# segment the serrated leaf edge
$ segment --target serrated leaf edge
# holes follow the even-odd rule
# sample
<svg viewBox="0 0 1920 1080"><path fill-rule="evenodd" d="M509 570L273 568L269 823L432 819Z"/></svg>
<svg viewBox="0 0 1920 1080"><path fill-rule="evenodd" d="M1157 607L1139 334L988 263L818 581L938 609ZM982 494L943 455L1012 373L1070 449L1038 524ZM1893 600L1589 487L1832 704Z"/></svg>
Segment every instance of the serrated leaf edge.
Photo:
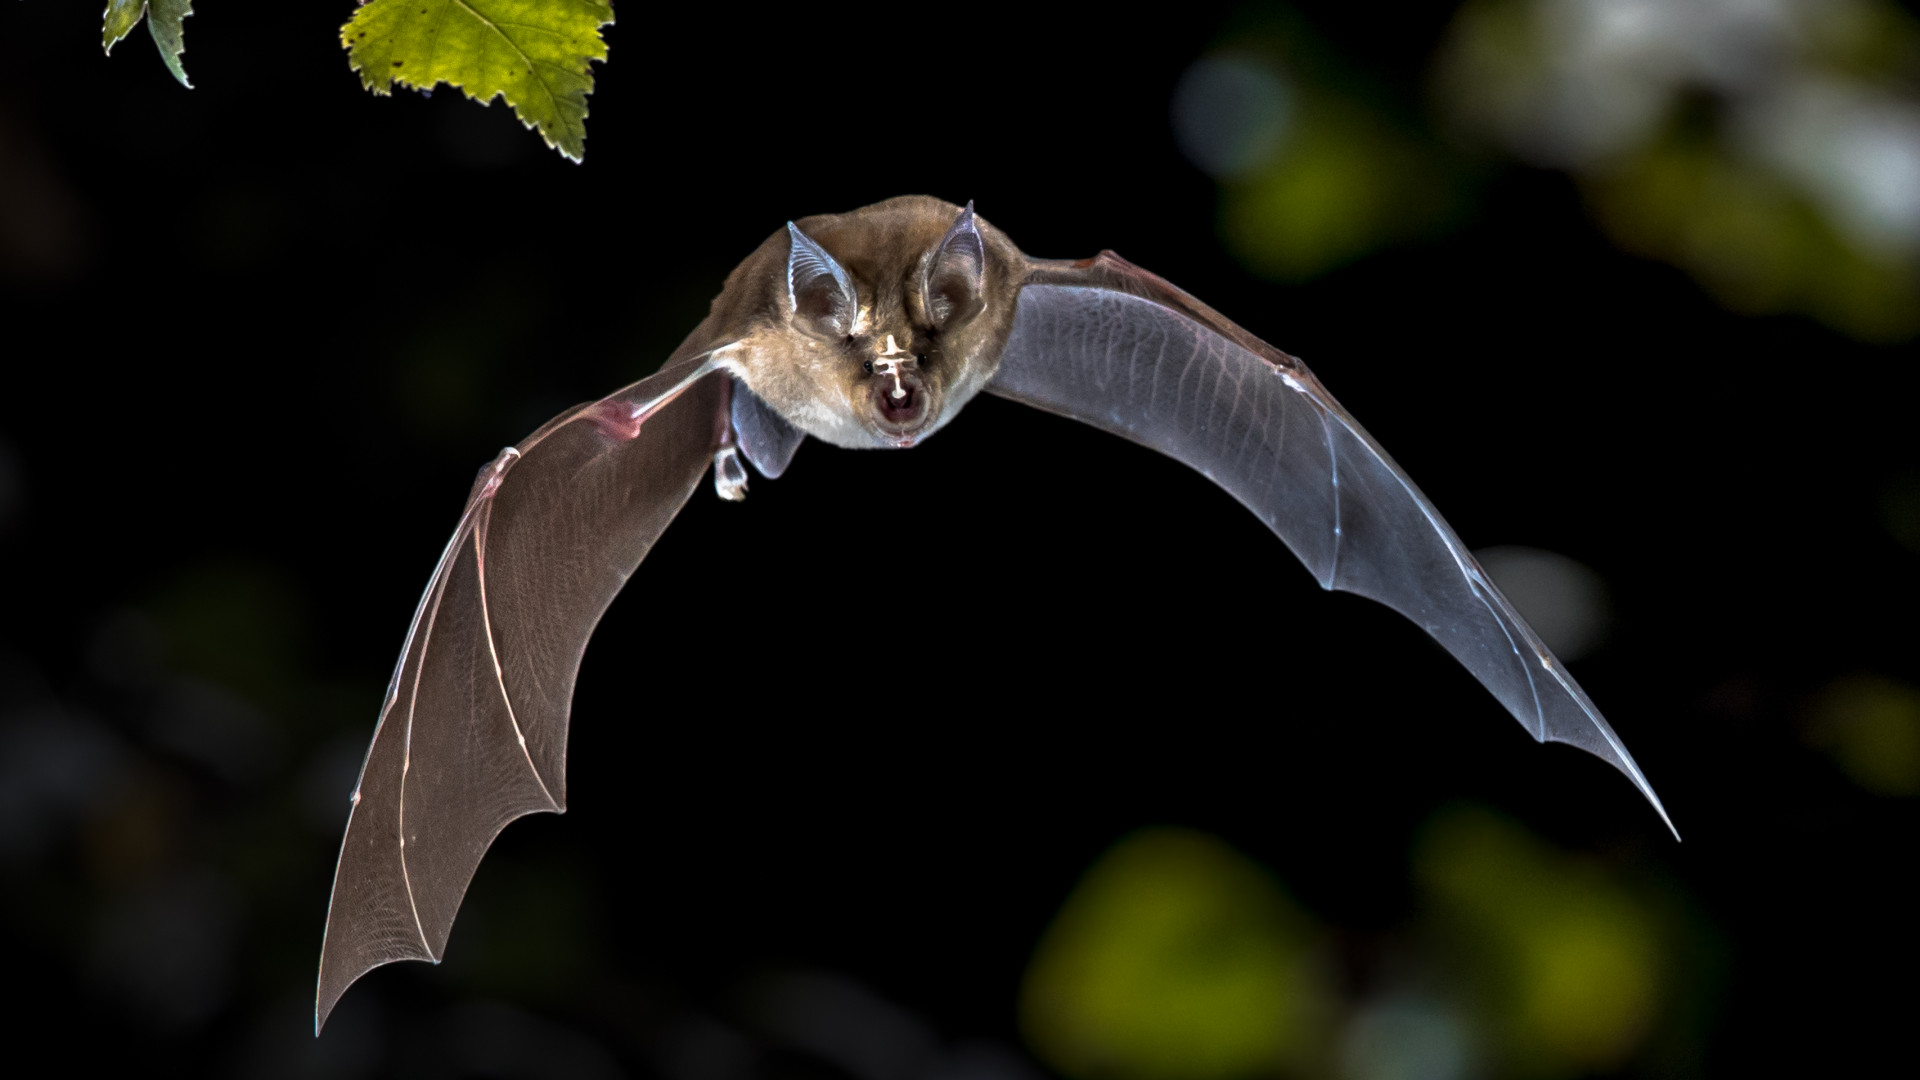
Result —
<svg viewBox="0 0 1920 1080"><path fill-rule="evenodd" d="M130 18L125 21L118 34L113 33L113 18L116 7L125 8L132 5L121 4L116 0L107 0L103 10L103 48L106 55L110 56L112 48L129 34L145 17L147 6L146 0L141 0L137 5L137 12Z"/></svg>
<svg viewBox="0 0 1920 1080"><path fill-rule="evenodd" d="M503 100L526 129L539 134L546 146L579 165L584 160L585 121L591 112L585 99L591 96L596 83L591 70L591 64L607 62L609 49L600 31L616 22L611 0L602 6L586 0L588 6L603 11L606 17L594 26L591 36L600 47L600 55L586 55L587 69L582 72L590 84L584 93L576 138L580 148L577 153L561 144L535 120L530 118L501 89L484 99L467 89L462 82L438 77L424 87L407 73L387 73L383 81L368 71L354 51L355 41L350 32L359 12L340 28L341 44L349 52L349 66L360 78L364 89L377 96L392 96L392 87L397 84L424 94L443 84L459 90L470 100L489 108L495 99ZM495 23L462 0L449 0L505 41L523 61L531 77L541 66L530 59L511 38L504 34ZM540 76L537 80L551 105L556 102L556 95L546 79Z"/></svg>
<svg viewBox="0 0 1920 1080"><path fill-rule="evenodd" d="M181 56L184 52L183 21L194 13L191 0L181 0L181 9L176 17L154 10L155 0L140 0L132 17L124 17L118 33L114 33L114 16L116 7L124 11L136 5L107 0L102 17L103 52L110 57L113 46L125 39L144 19L166 67L185 88L192 89L192 85L184 70Z"/></svg>
<svg viewBox="0 0 1920 1080"><path fill-rule="evenodd" d="M146 5L148 29L161 54L163 61L179 82L189 90L193 86L185 73L181 57L184 52L184 19L193 15L192 0L178 0L181 6L177 16L153 10L155 3L166 3L166 0L148 0Z"/></svg>

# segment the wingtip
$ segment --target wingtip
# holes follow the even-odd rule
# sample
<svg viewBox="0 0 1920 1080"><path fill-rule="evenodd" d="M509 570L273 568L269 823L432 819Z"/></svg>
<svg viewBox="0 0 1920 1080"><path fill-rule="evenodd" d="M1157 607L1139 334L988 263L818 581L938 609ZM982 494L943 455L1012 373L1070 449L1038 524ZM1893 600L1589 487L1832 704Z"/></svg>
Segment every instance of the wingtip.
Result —
<svg viewBox="0 0 1920 1080"><path fill-rule="evenodd" d="M330 985L324 961L320 972L316 989L314 1031L317 1038L329 1017L349 989L369 972L388 964L409 961L425 961L437 966L442 958L430 954L425 956L397 956L371 964L338 985Z"/></svg>
<svg viewBox="0 0 1920 1080"><path fill-rule="evenodd" d="M1682 842L1682 838L1662 802L1630 756L1626 754L1623 747L1620 750L1621 760L1614 762L1621 772L1626 775L1655 811L1672 834L1676 842Z"/></svg>
<svg viewBox="0 0 1920 1080"><path fill-rule="evenodd" d="M314 1038L319 1038L326 1021L338 999L338 994L334 995L332 1000L327 999L324 988L317 989L314 1017Z"/></svg>
<svg viewBox="0 0 1920 1080"><path fill-rule="evenodd" d="M1661 801L1653 792L1650 787L1643 788L1643 792L1664 823L1668 828L1677 844L1684 841Z"/></svg>
<svg viewBox="0 0 1920 1080"><path fill-rule="evenodd" d="M1620 738L1561 664L1555 662L1547 669L1587 722L1587 725L1576 725L1578 731L1568 732L1566 722L1550 722L1543 704L1539 706L1537 740L1543 743L1550 741L1565 743L1587 751L1613 765L1643 795L1678 842L1681 837L1663 803ZM1529 638L1533 637L1531 629L1520 623L1522 629ZM1517 710L1513 713L1526 726L1526 721Z"/></svg>
<svg viewBox="0 0 1920 1080"><path fill-rule="evenodd" d="M319 974L316 987L314 1022L314 1037L318 1039L326 1021L346 991L365 971L348 979L343 985L329 986L328 975L323 957L323 962Z"/></svg>
<svg viewBox="0 0 1920 1080"><path fill-rule="evenodd" d="M1614 766L1643 796L1672 834L1676 842L1683 840L1663 803L1633 758L1612 730L1584 700L1584 694L1575 699L1583 704L1597 731L1604 737L1603 741L1596 743L1566 737L1552 731L1544 731L1538 738L1540 742L1561 742L1587 751Z"/></svg>

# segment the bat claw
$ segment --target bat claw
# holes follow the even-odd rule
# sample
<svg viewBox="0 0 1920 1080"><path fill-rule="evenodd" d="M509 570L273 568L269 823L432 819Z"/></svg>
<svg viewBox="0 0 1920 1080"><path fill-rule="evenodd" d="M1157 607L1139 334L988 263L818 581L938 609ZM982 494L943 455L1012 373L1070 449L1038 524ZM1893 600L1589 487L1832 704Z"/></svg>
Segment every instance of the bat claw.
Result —
<svg viewBox="0 0 1920 1080"><path fill-rule="evenodd" d="M719 448L714 454L714 481L716 493L724 500L737 502L745 500L748 484L748 475L741 461L737 446L730 445Z"/></svg>

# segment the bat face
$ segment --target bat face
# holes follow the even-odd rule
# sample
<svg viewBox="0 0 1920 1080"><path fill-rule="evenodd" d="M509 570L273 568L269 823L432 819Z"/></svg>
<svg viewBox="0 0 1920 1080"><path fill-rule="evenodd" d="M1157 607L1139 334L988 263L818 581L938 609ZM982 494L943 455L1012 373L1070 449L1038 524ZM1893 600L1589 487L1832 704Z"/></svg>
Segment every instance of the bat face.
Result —
<svg viewBox="0 0 1920 1080"><path fill-rule="evenodd" d="M808 217L768 239L725 291L753 295L737 319L747 324L727 335L740 344L724 354L720 362L799 429L840 447L910 447L942 426L991 379L1010 326L1019 282L1020 256L1010 242L967 209L929 198L899 198L847 214Z"/></svg>

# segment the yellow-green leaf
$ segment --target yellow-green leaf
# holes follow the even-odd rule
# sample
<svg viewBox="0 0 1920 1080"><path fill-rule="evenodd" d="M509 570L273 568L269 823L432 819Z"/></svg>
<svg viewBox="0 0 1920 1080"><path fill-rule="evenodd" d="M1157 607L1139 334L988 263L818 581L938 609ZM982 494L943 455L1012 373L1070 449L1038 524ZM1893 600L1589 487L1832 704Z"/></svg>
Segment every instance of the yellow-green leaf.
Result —
<svg viewBox="0 0 1920 1080"><path fill-rule="evenodd" d="M1320 1054L1328 1024L1316 956L1316 931L1267 871L1214 836L1187 830L1159 827L1128 836L1089 870L1043 936L1023 983L1020 1006L1022 1025L1036 1053L1059 1073L1077 1080L1248 1080L1301 1071Z"/></svg>
<svg viewBox="0 0 1920 1080"><path fill-rule="evenodd" d="M180 60L184 49L182 21L192 13L191 0L107 0L103 18L103 46L110 55L113 46L125 37L145 16L152 36L167 67L184 87L192 88Z"/></svg>
<svg viewBox="0 0 1920 1080"><path fill-rule="evenodd" d="M103 16L103 45L109 56L113 46L130 32L140 21L146 10L146 0L108 0Z"/></svg>
<svg viewBox="0 0 1920 1080"><path fill-rule="evenodd" d="M599 29L615 20L610 0L370 0L342 29L342 41L366 88L376 94L390 94L393 83L426 91L444 81L484 104L502 96L526 126L537 129L548 144L576 162L584 155L586 99L594 84L589 64L608 55Z"/></svg>
<svg viewBox="0 0 1920 1080"><path fill-rule="evenodd" d="M1481 809L1463 808L1437 816L1416 846L1414 868L1425 891L1436 901L1467 949L1468 964L1477 969L1494 1045L1516 1074L1543 1079L1617 1071L1640 1049L1675 995L1675 945L1665 931L1662 913L1648 894L1595 863L1584 862L1552 848L1517 825Z"/></svg>

